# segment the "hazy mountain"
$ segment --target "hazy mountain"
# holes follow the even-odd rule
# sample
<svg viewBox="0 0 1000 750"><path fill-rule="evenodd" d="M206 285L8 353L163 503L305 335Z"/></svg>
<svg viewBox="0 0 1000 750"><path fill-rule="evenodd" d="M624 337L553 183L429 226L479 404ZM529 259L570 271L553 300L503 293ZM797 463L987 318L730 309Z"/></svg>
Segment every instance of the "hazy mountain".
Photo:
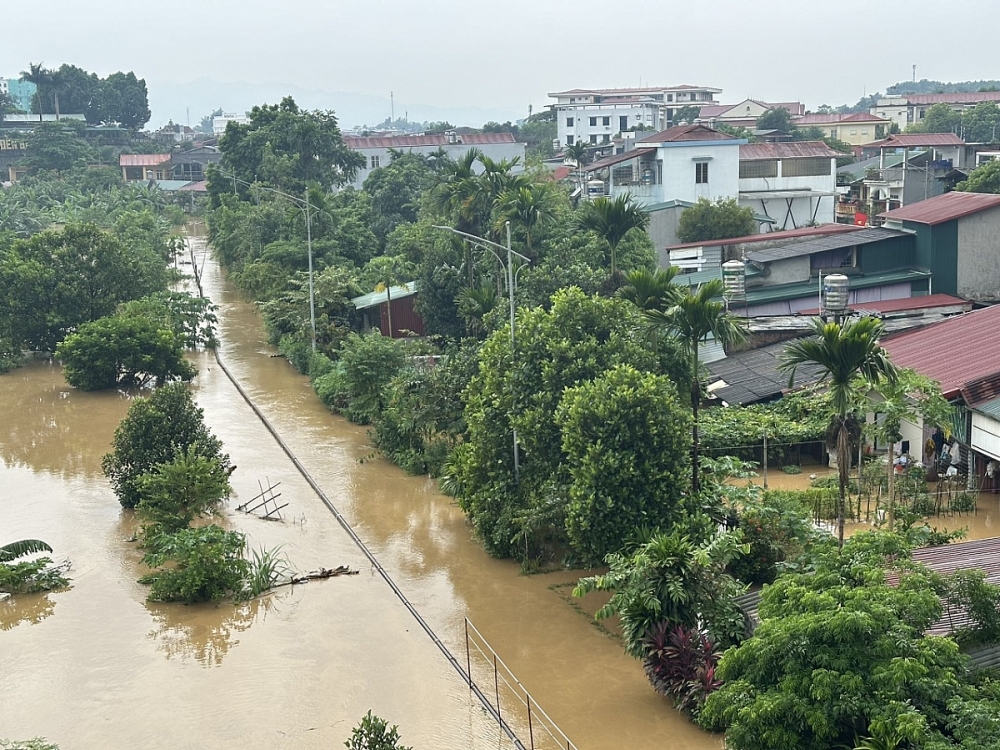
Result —
<svg viewBox="0 0 1000 750"><path fill-rule="evenodd" d="M353 93L312 90L293 85L243 82L226 83L205 79L182 83L146 78L152 115L148 128L154 129L170 121L197 126L202 117L221 107L226 112L242 113L260 103L276 103L289 94L305 109L331 109L335 111L342 127L347 130L354 126L381 122L390 115L390 98ZM396 118L406 116L413 122L448 120L451 124L477 127L492 120L501 122L525 117L527 113L471 107L444 107L407 102L398 95L395 100Z"/></svg>

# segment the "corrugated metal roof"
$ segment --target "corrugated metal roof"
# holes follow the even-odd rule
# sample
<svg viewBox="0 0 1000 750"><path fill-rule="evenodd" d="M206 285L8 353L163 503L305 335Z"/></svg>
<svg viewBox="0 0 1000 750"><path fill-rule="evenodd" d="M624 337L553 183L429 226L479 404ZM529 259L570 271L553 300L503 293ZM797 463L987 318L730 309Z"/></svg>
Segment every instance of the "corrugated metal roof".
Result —
<svg viewBox="0 0 1000 750"><path fill-rule="evenodd" d="M515 143L517 139L510 133L472 133L458 135L458 144L450 143L448 134L428 134L397 136L375 136L369 137L343 136L344 144L350 148L356 150L372 148L386 148L401 149L409 147L441 146L454 145L479 145Z"/></svg>
<svg viewBox="0 0 1000 750"><path fill-rule="evenodd" d="M710 386L712 395L732 405L745 405L772 399L789 389L789 374L778 370L781 355L787 343L783 342L752 350L731 354L725 359L705 364L714 378L726 382L722 387ZM822 371L818 365L801 365L796 370L794 388L818 382Z"/></svg>
<svg viewBox="0 0 1000 750"><path fill-rule="evenodd" d="M1000 398L980 404L978 404L972 407L974 411L981 413L996 420L1000 420Z"/></svg>
<svg viewBox="0 0 1000 750"><path fill-rule="evenodd" d="M832 124L855 123L859 122L872 123L888 123L892 121L873 115L867 112L859 112L850 114L840 113L831 113L827 114L813 113L808 113L794 120L795 124L799 126L806 125Z"/></svg>
<svg viewBox="0 0 1000 750"><path fill-rule="evenodd" d="M879 228L864 228L859 231L845 234L838 234L809 240L804 242L775 247L749 250L744 252L744 259L754 262L766 262L796 257L872 243L898 237L907 237L912 236L904 232Z"/></svg>
<svg viewBox="0 0 1000 750"><path fill-rule="evenodd" d="M776 241L799 237L814 236L821 236L859 231L863 228L854 225L834 223L788 230L782 230L722 240L703 241L671 245L666 247L667 251L694 247L725 246L740 244Z"/></svg>
<svg viewBox="0 0 1000 750"><path fill-rule="evenodd" d="M922 134L895 134L879 141L864 144L863 148L884 148L925 147L939 147L964 146L966 142L953 133L924 133Z"/></svg>
<svg viewBox="0 0 1000 750"><path fill-rule="evenodd" d="M917 296L906 298L867 302L852 306L852 310L859 312L867 312L885 315L890 315L894 313L911 312L921 310L932 310L936 308L943 308L958 307L963 312L970 311L973 303L950 295L937 293L936 294ZM818 308L808 310L799 311L799 315L815 315L819 313Z"/></svg>
<svg viewBox="0 0 1000 750"><path fill-rule="evenodd" d="M1000 328L1000 305L963 314L916 331L911 331L887 338L882 342L896 366L911 368L939 383L946 398L957 396L963 384L1000 372L1000 336L995 334Z"/></svg>
<svg viewBox="0 0 1000 750"><path fill-rule="evenodd" d="M1000 102L1000 92L953 92L951 93L919 94L902 95L900 98L911 104L933 104L937 103L970 104L989 101Z"/></svg>
<svg viewBox="0 0 1000 750"><path fill-rule="evenodd" d="M784 159L825 157L834 158L842 155L831 148L821 141L800 141L798 142L761 143L744 144L740 145L740 160Z"/></svg>
<svg viewBox="0 0 1000 750"><path fill-rule="evenodd" d="M961 389L962 396L968 406L981 410L986 409L988 405L1000 398L1000 371L983 378L979 378L965 383Z"/></svg>
<svg viewBox="0 0 1000 750"><path fill-rule="evenodd" d="M907 221L924 224L934 225L1000 206L1000 194L970 193L954 191L880 214L887 221Z"/></svg>
<svg viewBox="0 0 1000 750"><path fill-rule="evenodd" d="M747 289L747 304L752 305L795 299L818 295L816 279L809 281ZM931 277L930 271L911 268L885 272L854 275L850 276L850 288L854 290L921 280Z"/></svg>
<svg viewBox="0 0 1000 750"><path fill-rule="evenodd" d="M365 309L386 303L390 295L386 290L373 292L352 299L351 302L355 305L356 309ZM416 294L419 290L419 281L413 281L404 285L398 286L393 286L388 290L393 300L404 298Z"/></svg>
<svg viewBox="0 0 1000 750"><path fill-rule="evenodd" d="M586 166L585 171L589 173L597 171L623 162L642 157L650 157L656 153L656 149L650 148L637 148L620 154L617 154L600 160Z"/></svg>
<svg viewBox="0 0 1000 750"><path fill-rule="evenodd" d="M157 166L171 160L171 154L121 154L119 158L121 167L146 167Z"/></svg>
<svg viewBox="0 0 1000 750"><path fill-rule="evenodd" d="M673 127L641 139L638 143L658 143L692 141L710 141L715 140L722 141L739 140L734 136L721 132L701 124L693 124Z"/></svg>

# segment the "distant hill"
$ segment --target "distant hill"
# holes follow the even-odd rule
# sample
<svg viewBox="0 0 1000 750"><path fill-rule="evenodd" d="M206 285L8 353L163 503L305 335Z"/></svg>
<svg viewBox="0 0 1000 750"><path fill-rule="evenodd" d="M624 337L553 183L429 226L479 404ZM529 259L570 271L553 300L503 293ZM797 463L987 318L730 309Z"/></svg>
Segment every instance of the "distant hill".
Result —
<svg viewBox="0 0 1000 750"><path fill-rule="evenodd" d="M335 112L343 129L381 122L391 114L390 97L307 89L296 85L240 82L226 83L205 79L184 83L147 78L148 95L152 116L148 127L154 129L170 121L197 126L202 117L221 107L226 112L242 113L261 103L277 103L285 96L291 95L301 107L308 109L330 109ZM443 107L409 102L397 94L395 101L396 117L406 117L411 121L447 121L457 126L465 125L479 127L489 121L515 120L527 114L507 110L470 107Z"/></svg>
<svg viewBox="0 0 1000 750"><path fill-rule="evenodd" d="M838 112L849 113L867 111L876 104L877 99L887 95L923 94L990 91L1000 91L1000 80L991 80L956 82L945 82L923 79L919 81L906 81L897 83L887 87L885 94L879 92L863 98L853 105L843 105L837 109Z"/></svg>

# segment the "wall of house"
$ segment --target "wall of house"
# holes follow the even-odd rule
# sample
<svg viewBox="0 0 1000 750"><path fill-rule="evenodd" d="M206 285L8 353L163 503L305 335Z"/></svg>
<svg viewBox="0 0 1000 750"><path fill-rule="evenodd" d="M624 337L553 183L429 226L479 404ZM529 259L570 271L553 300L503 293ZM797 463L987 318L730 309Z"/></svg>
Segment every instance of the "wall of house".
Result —
<svg viewBox="0 0 1000 750"><path fill-rule="evenodd" d="M862 245L858 249L858 266L862 272L868 274L907 268L919 265L916 261L916 237L912 236L893 237L883 240Z"/></svg>
<svg viewBox="0 0 1000 750"><path fill-rule="evenodd" d="M689 145L665 145L658 149L657 158L663 160L663 182L660 186L660 202L679 200L695 202L700 198L715 200L722 198L738 198L739 186L739 143L723 141ZM707 158L708 170L708 183L696 183L696 164Z"/></svg>
<svg viewBox="0 0 1000 750"><path fill-rule="evenodd" d="M960 296L973 300L992 301L1000 299L1000 265L997 250L997 239L1000 234L1000 206L961 218L957 222L957 289ZM935 277L935 289L938 281Z"/></svg>
<svg viewBox="0 0 1000 750"><path fill-rule="evenodd" d="M680 206L671 206L667 208L653 210L649 212L650 221L647 228L648 233L656 250L658 267L665 268L670 266L669 256L665 248L671 245L678 244L677 232L679 224L680 216L684 208Z"/></svg>
<svg viewBox="0 0 1000 750"><path fill-rule="evenodd" d="M776 198L760 198L751 193L740 192L739 201L741 207L748 207L757 214L768 216L776 221L767 231L789 230L808 226L814 219L817 224L834 223L836 196L795 197L790 199ZM787 200L791 200L790 207Z"/></svg>
<svg viewBox="0 0 1000 750"><path fill-rule="evenodd" d="M772 261L767 265L768 271L762 278L762 286L770 286L782 284L803 282L810 279L810 255L795 257Z"/></svg>
<svg viewBox="0 0 1000 750"><path fill-rule="evenodd" d="M525 143L512 143L488 144L450 144L422 146L407 146L401 149L405 152L427 156L442 148L453 161L458 161L471 148L477 148L486 156L496 161L503 159L511 160L516 157L521 160L513 172L518 173L524 170ZM365 180L375 169L387 166L391 161L390 148L365 148L356 150L365 157L365 166L358 171L355 180L350 184L356 189L361 189ZM484 168L477 161L473 166L475 172L480 175ZM373 167L372 156L378 158L378 167Z"/></svg>
<svg viewBox="0 0 1000 750"><path fill-rule="evenodd" d="M575 141L591 142L590 136L596 136L596 143L606 142L622 131L620 117L627 117L627 129L640 125L655 131L661 129L660 104L654 102L644 103L634 103L583 105L571 108L557 110L557 136L561 144L568 144L567 136L573 135ZM596 125L590 125L590 118L596 118ZM568 117L573 119L573 125L566 124ZM605 117L609 120L608 125L602 124Z"/></svg>

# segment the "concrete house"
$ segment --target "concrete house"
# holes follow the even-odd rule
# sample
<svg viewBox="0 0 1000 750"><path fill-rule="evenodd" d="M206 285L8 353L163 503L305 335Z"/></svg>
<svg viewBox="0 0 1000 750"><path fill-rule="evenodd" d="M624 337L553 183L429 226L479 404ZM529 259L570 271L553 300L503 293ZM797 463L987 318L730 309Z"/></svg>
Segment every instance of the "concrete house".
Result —
<svg viewBox="0 0 1000 750"><path fill-rule="evenodd" d="M996 241L1000 234L1000 195L951 192L918 203L880 214L885 228L910 233L914 238L916 264L931 271L933 275L933 291L956 295L970 300L985 301L1000 301L1000 250Z"/></svg>
<svg viewBox="0 0 1000 750"><path fill-rule="evenodd" d="M825 114L815 113L806 114L794 119L795 125L801 128L816 127L823 131L823 136L834 138L853 146L861 146L886 136L893 121L865 112L848 114L836 113Z"/></svg>
<svg viewBox="0 0 1000 750"><path fill-rule="evenodd" d="M920 123L924 118L928 109L936 104L944 103L957 112L961 112L983 102L995 102L1000 104L1000 92L952 92L933 94L913 94L889 96L878 99L875 105L869 109L872 114L884 119L888 119L896 123L900 130L905 130L909 125Z"/></svg>
<svg viewBox="0 0 1000 750"><path fill-rule="evenodd" d="M784 109L788 111L793 120L805 114L805 106L799 102L777 102L771 103L753 99L746 99L737 104L727 105L710 105L702 107L697 122L711 126L716 126L722 124L734 127L743 127L753 130L759 117L773 110Z"/></svg>

